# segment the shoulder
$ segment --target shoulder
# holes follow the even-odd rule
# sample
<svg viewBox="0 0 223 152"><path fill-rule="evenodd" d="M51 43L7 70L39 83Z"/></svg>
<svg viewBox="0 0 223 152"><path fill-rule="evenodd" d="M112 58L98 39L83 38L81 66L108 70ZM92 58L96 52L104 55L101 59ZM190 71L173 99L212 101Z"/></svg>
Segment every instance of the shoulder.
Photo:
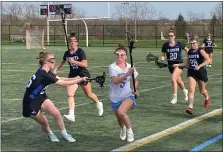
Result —
<svg viewBox="0 0 223 152"><path fill-rule="evenodd" d="M69 50L68 50L64 52L64 55L68 55L69 54Z"/></svg>
<svg viewBox="0 0 223 152"><path fill-rule="evenodd" d="M114 61L113 63L109 65L109 69L113 69L112 68L114 69L116 67L116 63Z"/></svg>
<svg viewBox="0 0 223 152"><path fill-rule="evenodd" d="M81 48L78 48L79 53L80 52L84 52L85 51Z"/></svg>

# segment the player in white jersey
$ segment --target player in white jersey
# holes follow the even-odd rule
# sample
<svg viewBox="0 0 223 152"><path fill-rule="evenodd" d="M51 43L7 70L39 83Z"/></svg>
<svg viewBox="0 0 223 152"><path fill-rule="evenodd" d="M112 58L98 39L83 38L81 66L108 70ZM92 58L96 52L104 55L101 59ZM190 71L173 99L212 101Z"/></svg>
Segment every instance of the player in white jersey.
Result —
<svg viewBox="0 0 223 152"><path fill-rule="evenodd" d="M129 110L135 106L136 104L135 96L136 92L133 91L130 86L132 75L133 72L134 74L134 78L136 78L138 74L134 67L133 69L130 64L126 63L127 55L127 50L125 47L121 46L116 49L114 53L115 55L115 62L111 63L109 67L109 73L111 81L110 88L110 93L109 95L110 99L111 107L117 119L118 123L121 128L120 137L123 140L125 140L127 136L127 141L130 142L134 141L134 135L131 127L131 123L127 114ZM137 90L138 87L138 81L139 80L135 79L135 84Z"/></svg>

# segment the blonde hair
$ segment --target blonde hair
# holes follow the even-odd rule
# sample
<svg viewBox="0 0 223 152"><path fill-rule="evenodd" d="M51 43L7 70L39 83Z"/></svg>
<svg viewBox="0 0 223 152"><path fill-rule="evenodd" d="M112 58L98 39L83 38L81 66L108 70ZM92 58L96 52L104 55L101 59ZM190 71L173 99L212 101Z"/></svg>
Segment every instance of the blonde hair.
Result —
<svg viewBox="0 0 223 152"><path fill-rule="evenodd" d="M39 65L42 66L43 66L45 61L47 60L49 55L55 55L53 53L49 52L40 52L39 55L40 56L36 59L39 59Z"/></svg>

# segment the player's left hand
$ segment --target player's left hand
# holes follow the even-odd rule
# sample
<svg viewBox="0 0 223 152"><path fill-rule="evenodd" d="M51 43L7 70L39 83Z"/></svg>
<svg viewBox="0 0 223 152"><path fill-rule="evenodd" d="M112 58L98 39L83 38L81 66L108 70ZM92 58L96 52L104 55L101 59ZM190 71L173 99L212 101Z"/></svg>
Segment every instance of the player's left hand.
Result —
<svg viewBox="0 0 223 152"><path fill-rule="evenodd" d="M195 66L195 68L194 69L198 71L200 68L199 66Z"/></svg>
<svg viewBox="0 0 223 152"><path fill-rule="evenodd" d="M139 95L138 91L134 92L134 90L132 90L132 93L137 96L139 96Z"/></svg>
<svg viewBox="0 0 223 152"><path fill-rule="evenodd" d="M73 63L76 61L72 58L70 58L69 57L68 62Z"/></svg>

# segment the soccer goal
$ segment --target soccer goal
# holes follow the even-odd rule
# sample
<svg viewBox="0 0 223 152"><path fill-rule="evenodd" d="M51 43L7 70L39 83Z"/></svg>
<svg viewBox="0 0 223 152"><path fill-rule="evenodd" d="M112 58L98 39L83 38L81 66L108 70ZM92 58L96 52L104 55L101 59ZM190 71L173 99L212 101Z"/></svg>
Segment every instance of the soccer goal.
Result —
<svg viewBox="0 0 223 152"><path fill-rule="evenodd" d="M26 49L47 49L44 46L44 29L34 28L36 29L32 29L28 28L30 29L26 29L25 36L26 45Z"/></svg>
<svg viewBox="0 0 223 152"><path fill-rule="evenodd" d="M167 40L164 36L162 30L161 33L161 40Z"/></svg>

